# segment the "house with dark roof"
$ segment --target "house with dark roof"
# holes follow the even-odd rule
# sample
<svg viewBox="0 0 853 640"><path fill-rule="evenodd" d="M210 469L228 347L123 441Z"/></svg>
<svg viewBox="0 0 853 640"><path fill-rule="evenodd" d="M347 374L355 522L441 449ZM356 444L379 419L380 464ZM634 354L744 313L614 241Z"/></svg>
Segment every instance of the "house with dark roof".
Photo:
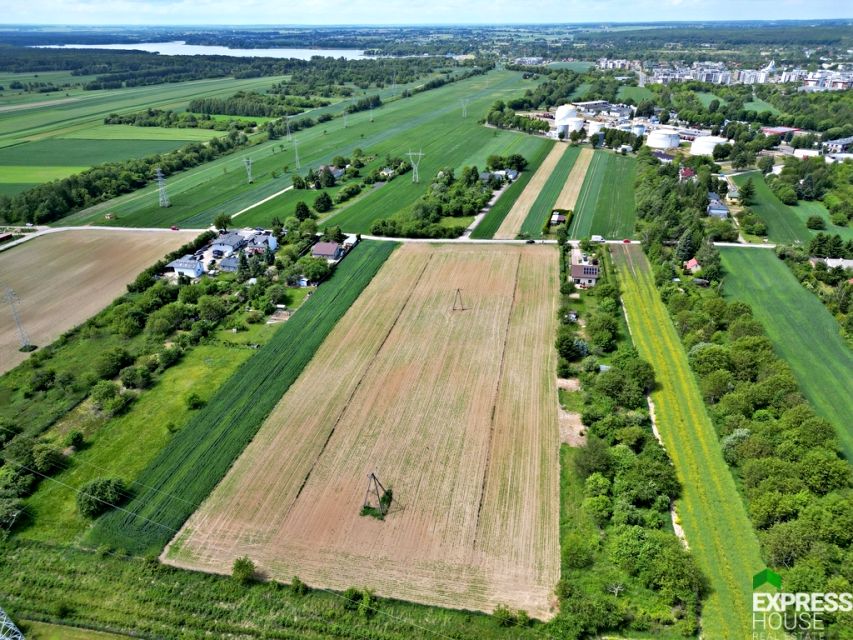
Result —
<svg viewBox="0 0 853 640"><path fill-rule="evenodd" d="M212 250L219 253L224 257L226 257L238 251L246 244L246 240L238 233L231 232L221 235L216 239L213 242L211 246Z"/></svg>
<svg viewBox="0 0 853 640"><path fill-rule="evenodd" d="M572 250L571 265L570 275L572 282L582 288L587 288L595 286L600 275L600 269L598 260L576 248Z"/></svg>
<svg viewBox="0 0 853 640"><path fill-rule="evenodd" d="M708 195L709 203L706 209L706 212L709 216L721 219L726 219L729 215L729 208L721 201L720 196L713 192L709 192Z"/></svg>
<svg viewBox="0 0 853 640"><path fill-rule="evenodd" d="M222 259L219 264L220 270L224 272L232 273L237 271L239 267L239 260L238 255L234 254Z"/></svg>
<svg viewBox="0 0 853 640"><path fill-rule="evenodd" d="M653 151L651 155L657 159L657 160L663 164L671 164L674 159L672 156L668 155L662 151Z"/></svg>

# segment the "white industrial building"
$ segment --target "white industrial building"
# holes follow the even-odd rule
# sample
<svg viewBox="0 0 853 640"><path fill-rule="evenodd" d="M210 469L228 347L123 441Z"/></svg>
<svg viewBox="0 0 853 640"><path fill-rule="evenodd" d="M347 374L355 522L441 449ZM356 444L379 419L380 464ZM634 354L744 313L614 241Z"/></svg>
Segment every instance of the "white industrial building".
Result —
<svg viewBox="0 0 853 640"><path fill-rule="evenodd" d="M714 136L699 136L691 144L690 154L695 156L704 155L713 155L713 152L716 146L719 145L728 143L728 139L724 137Z"/></svg>
<svg viewBox="0 0 853 640"><path fill-rule="evenodd" d="M646 145L654 149L670 149L679 148L680 140L679 134L675 130L661 129L656 129L650 133L646 140Z"/></svg>

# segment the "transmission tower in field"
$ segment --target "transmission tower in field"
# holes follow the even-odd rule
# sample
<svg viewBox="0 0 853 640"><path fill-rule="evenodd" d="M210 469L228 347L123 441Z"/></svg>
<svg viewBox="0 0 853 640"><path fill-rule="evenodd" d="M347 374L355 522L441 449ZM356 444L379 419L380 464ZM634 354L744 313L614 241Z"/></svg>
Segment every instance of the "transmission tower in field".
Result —
<svg viewBox="0 0 853 640"><path fill-rule="evenodd" d="M16 324L19 335L19 339L21 344L21 351L29 351L33 350L29 337L22 324L17 306L20 300L15 291L11 288L7 288L4 293L4 299L10 306L14 320Z"/></svg>
<svg viewBox="0 0 853 640"><path fill-rule="evenodd" d="M287 135L287 139L289 142L292 141L292 134L290 126L290 116L285 117L286 121Z"/></svg>
<svg viewBox="0 0 853 640"><path fill-rule="evenodd" d="M299 157L298 148L298 141L294 139L293 142L295 157L295 162L297 170L301 169L300 161Z"/></svg>
<svg viewBox="0 0 853 640"><path fill-rule="evenodd" d="M425 155L422 151L415 152L409 151L407 155L408 155L412 169L412 179L413 183L419 183L419 166L420 162Z"/></svg>
<svg viewBox="0 0 853 640"><path fill-rule="evenodd" d="M363 506L363 511L368 510L373 510L373 515L377 515L381 520L387 514L393 501L392 492L384 487L378 479L374 472L368 475L368 485Z"/></svg>
<svg viewBox="0 0 853 640"><path fill-rule="evenodd" d="M252 161L250 157L246 157L244 160L244 165L246 169L247 175L247 179L249 184L253 183L252 168Z"/></svg>
<svg viewBox="0 0 853 640"><path fill-rule="evenodd" d="M166 189L165 178L159 166L155 171L155 176L158 184L159 204L160 208L166 208L170 206L170 203Z"/></svg>
<svg viewBox="0 0 853 640"><path fill-rule="evenodd" d="M2 608L0 608L0 640L26 640L23 634L11 620Z"/></svg>
<svg viewBox="0 0 853 640"><path fill-rule="evenodd" d="M462 108L462 116L463 118L467 118L468 114L468 109L469 99L467 98L462 98L460 101Z"/></svg>
<svg viewBox="0 0 853 640"><path fill-rule="evenodd" d="M466 309L462 295L461 289L457 288L455 293L452 311L465 311Z"/></svg>

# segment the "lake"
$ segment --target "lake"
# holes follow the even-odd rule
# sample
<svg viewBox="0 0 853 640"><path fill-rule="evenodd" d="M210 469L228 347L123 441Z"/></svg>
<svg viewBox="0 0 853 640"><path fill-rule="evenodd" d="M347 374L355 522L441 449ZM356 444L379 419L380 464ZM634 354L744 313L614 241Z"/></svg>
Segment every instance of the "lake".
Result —
<svg viewBox="0 0 853 640"><path fill-rule="evenodd" d="M237 57L260 57L309 59L314 56L319 56L352 59L366 59L371 57L364 54L364 51L351 49L317 49L287 48L247 49L234 49L222 46L190 45L183 41L171 42L111 44L96 44L92 45L80 44L52 45L40 45L35 48L72 49L136 50L169 55L217 55Z"/></svg>

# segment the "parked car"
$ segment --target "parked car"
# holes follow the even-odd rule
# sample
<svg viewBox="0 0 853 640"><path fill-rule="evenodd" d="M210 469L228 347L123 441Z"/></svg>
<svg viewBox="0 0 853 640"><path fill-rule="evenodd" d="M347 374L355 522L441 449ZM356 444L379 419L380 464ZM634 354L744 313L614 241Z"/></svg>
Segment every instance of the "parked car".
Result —
<svg viewBox="0 0 853 640"><path fill-rule="evenodd" d="M169 228L174 231L180 230L179 229L179 227L175 225L173 225Z"/></svg>

